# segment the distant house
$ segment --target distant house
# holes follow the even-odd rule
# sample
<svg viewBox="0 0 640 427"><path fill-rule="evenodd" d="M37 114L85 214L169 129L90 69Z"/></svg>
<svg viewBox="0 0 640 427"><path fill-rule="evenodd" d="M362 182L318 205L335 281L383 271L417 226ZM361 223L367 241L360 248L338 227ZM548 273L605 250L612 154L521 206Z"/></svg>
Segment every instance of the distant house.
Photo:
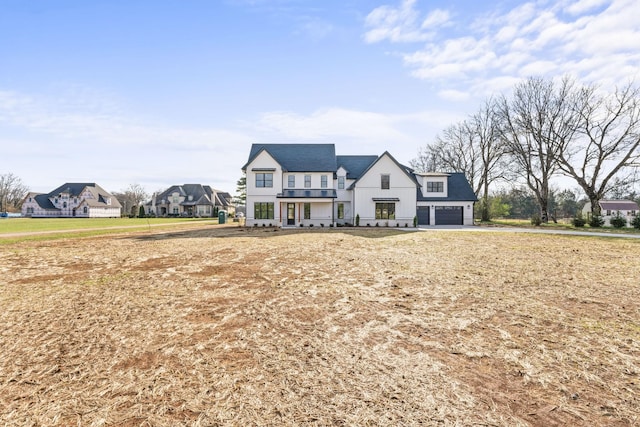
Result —
<svg viewBox="0 0 640 427"><path fill-rule="evenodd" d="M182 185L175 185L160 193L153 196L151 200L144 205L146 214L161 216L213 217L218 215L218 211L223 210L233 215L233 210L232 197L229 193L214 189L207 185L195 184L184 184Z"/></svg>
<svg viewBox="0 0 640 427"><path fill-rule="evenodd" d="M69 218L76 217L90 218L107 217L121 217L121 205L115 197L95 183L66 183L47 194L30 192L23 201L22 208L22 215L29 217Z"/></svg>
<svg viewBox="0 0 640 427"><path fill-rule="evenodd" d="M610 220L618 215L627 219L627 225L629 226L634 217L640 213L639 207L636 202L629 200L602 200L599 202L601 209L601 214L606 226L612 225L611 224ZM583 208L582 212L585 217L589 218L591 214L591 203L587 202Z"/></svg>
<svg viewBox="0 0 640 427"><path fill-rule="evenodd" d="M460 173L430 173L420 174L401 164L388 151L380 155L364 155L336 156L334 144L254 144L251 148L248 161L242 168L247 177L246 196L246 225L313 226L348 224L355 224L359 218L360 225L381 226L412 226L415 217L419 225L473 225L473 205L477 199L464 175Z"/></svg>

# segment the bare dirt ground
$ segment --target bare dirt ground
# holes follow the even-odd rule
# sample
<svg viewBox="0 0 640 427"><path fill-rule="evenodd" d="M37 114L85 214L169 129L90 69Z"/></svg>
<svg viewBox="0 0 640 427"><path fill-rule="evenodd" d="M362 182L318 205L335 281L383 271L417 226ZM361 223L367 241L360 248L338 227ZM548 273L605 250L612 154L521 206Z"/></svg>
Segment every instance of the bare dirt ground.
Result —
<svg viewBox="0 0 640 427"><path fill-rule="evenodd" d="M586 237L476 232L410 232L391 230L276 230L210 226L195 230L180 230L41 242L26 242L0 246L0 425L239 426L313 425L388 426L631 426L640 424L640 241Z"/></svg>

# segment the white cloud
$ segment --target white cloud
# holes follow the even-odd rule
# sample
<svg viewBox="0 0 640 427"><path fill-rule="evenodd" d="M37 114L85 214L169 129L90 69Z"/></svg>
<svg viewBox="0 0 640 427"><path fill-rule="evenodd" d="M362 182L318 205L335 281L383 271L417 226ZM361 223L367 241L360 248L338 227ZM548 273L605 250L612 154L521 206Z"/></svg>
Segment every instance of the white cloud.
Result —
<svg viewBox="0 0 640 427"><path fill-rule="evenodd" d="M261 135L264 142L336 142L337 152L345 154L379 154L388 150L400 161L406 162L415 157L418 148L431 138L444 126L461 117L441 110L420 112L409 114L391 114L334 108L317 110L309 115L302 115L289 112L274 112L264 113L260 118L257 125L257 132Z"/></svg>
<svg viewBox="0 0 640 427"><path fill-rule="evenodd" d="M197 129L174 127L142 120L129 113L118 114L108 98L102 107L99 99L91 99L91 106L80 98L69 104L66 94L50 97L27 95L12 91L0 91L0 146L20 143L20 150L3 150L4 167L8 167L38 192L68 181L95 181L111 190L124 188L131 183L154 184L154 191L159 184L165 186L192 181L199 177L207 177L206 184L222 187L228 191L233 191L249 146L254 139L242 132L226 129Z"/></svg>
<svg viewBox="0 0 640 427"><path fill-rule="evenodd" d="M375 43L387 39L392 42L415 42L428 40L433 34L424 30L427 26L442 25L448 17L446 11L436 11L424 20L423 25L418 25L420 15L414 8L416 0L404 0L398 8L385 5L375 9L365 18L365 26L371 29L365 33L364 38L367 43Z"/></svg>
<svg viewBox="0 0 640 427"><path fill-rule="evenodd" d="M534 75L553 76L572 74L586 81L607 85L640 77L640 50L638 46L640 27L637 23L637 14L640 10L637 0L568 0L561 2L531 1L506 11L494 10L466 21L452 22L450 13L437 9L427 16L442 16L442 22L455 27L457 34L440 27L430 32L428 42L420 49L402 55L405 64L416 78L435 81L440 87L439 94L449 100L456 98L451 94L466 93L486 87L483 82L496 78L505 81ZM415 2L404 1L398 10L388 6L373 11L382 16L389 16L391 10L411 11L411 20L394 20L396 33L405 34L415 31L414 21L423 13L417 9ZM369 24L377 24L376 29L386 28L383 20L371 20ZM398 37L393 39L387 35L391 41L403 41ZM381 35L377 40L385 39Z"/></svg>

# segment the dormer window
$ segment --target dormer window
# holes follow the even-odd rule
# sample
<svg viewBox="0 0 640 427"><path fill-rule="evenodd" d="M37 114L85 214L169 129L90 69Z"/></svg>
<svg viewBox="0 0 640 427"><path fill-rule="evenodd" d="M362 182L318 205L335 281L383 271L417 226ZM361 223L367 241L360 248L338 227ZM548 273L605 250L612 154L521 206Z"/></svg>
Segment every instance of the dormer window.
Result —
<svg viewBox="0 0 640 427"><path fill-rule="evenodd" d="M338 189L344 189L345 187L345 177L343 176L339 176L338 179Z"/></svg>
<svg viewBox="0 0 640 427"><path fill-rule="evenodd" d="M427 192L437 193L441 193L444 192L444 183L442 182L427 182Z"/></svg>

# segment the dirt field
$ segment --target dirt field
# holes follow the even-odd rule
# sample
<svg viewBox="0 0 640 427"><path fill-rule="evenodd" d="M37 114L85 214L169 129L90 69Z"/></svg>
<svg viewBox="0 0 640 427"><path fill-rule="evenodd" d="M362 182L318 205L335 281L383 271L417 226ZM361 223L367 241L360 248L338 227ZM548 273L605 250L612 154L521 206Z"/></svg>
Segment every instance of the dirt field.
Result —
<svg viewBox="0 0 640 427"><path fill-rule="evenodd" d="M640 426L640 242L601 238L499 233L377 230L289 231L210 226L198 230L123 234L116 236L0 245L0 425L245 426L309 425L388 426Z"/></svg>

